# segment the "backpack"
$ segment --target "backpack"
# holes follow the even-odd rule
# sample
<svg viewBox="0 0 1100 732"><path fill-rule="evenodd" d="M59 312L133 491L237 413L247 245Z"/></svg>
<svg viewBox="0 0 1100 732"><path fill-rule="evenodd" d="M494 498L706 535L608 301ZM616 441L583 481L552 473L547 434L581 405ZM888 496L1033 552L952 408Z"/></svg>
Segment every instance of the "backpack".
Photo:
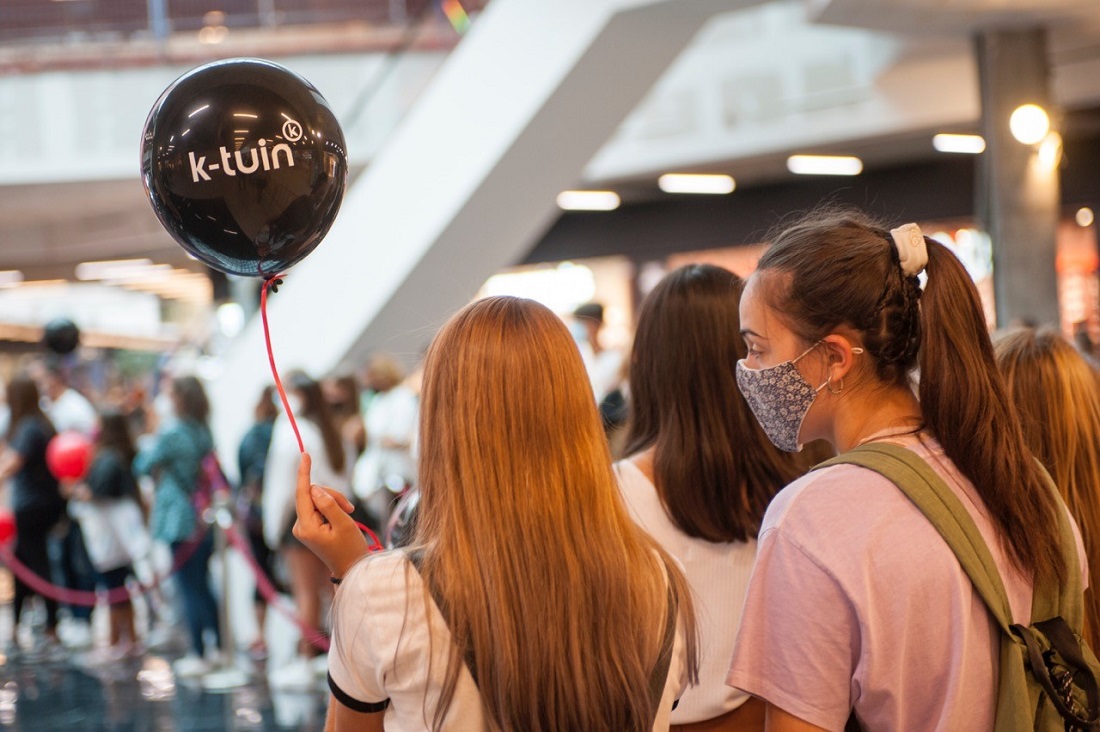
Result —
<svg viewBox="0 0 1100 732"><path fill-rule="evenodd" d="M1083 619L1082 587L1074 533L1068 516L1059 499L1058 518L1062 549L1069 578L1060 588L1049 583L1034 588L1030 626L1013 624L1007 594L994 560L974 521L957 496L933 468L911 450L887 443L870 443L820 464L815 469L838 464L855 464L881 474L895 484L928 519L946 541L1000 628L1000 665L995 728L996 732L1100 730L1100 662L1080 636ZM1048 485L1055 489L1044 469Z"/></svg>

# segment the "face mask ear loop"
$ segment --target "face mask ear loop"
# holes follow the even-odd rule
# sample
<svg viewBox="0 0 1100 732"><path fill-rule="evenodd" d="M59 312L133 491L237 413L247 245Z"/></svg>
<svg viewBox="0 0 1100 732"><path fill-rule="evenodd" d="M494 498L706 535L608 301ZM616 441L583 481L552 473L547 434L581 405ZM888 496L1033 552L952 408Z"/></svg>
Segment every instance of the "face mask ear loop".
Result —
<svg viewBox="0 0 1100 732"><path fill-rule="evenodd" d="M839 395L843 392L844 386L844 382L843 377L840 378L839 385L835 390L831 382L831 374L821 386L817 387L816 391L820 392L822 388L827 388L830 394L835 395ZM861 347L852 347L850 352L856 355L862 354L866 351Z"/></svg>

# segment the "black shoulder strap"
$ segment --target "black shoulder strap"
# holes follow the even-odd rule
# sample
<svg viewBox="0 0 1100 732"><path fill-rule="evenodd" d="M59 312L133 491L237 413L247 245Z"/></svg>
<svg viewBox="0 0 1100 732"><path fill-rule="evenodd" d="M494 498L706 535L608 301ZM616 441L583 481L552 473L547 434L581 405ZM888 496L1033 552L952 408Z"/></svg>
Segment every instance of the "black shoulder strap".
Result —
<svg viewBox="0 0 1100 732"><path fill-rule="evenodd" d="M655 709L659 709L661 699L666 685L674 648L676 627L678 612L678 606L670 582L668 586L666 620L664 634L660 651L657 662L651 674L649 689L651 698Z"/></svg>
<svg viewBox="0 0 1100 732"><path fill-rule="evenodd" d="M660 652L650 678L649 689L654 705L654 709L658 707L665 688L673 654L678 609L672 589L669 583L665 629ZM464 661L476 685L479 684L472 647L467 640L463 651ZM433 599L449 629L450 623L447 608L447 603L435 586L429 586ZM415 569L420 573L423 563L423 553L418 550L406 552L407 558Z"/></svg>
<svg viewBox="0 0 1100 732"><path fill-rule="evenodd" d="M430 584L428 588L436 605L449 629L451 628L451 624L448 611L448 605L436 586ZM473 649L467 638L463 650L464 661L475 684L479 686ZM415 569L422 575L423 553L418 550L406 552L407 558ZM459 639L455 639L456 645Z"/></svg>

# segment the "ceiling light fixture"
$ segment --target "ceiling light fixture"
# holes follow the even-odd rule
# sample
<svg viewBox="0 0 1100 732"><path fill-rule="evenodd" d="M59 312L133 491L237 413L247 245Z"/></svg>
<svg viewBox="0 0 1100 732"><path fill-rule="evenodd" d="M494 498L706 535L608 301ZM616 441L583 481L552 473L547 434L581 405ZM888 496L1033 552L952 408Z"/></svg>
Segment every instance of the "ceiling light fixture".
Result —
<svg viewBox="0 0 1100 732"><path fill-rule="evenodd" d="M84 262L77 265L74 271L76 278L83 281L105 279L119 276L121 274L129 274L152 266L153 262L147 258L140 258L136 259L128 259Z"/></svg>
<svg viewBox="0 0 1100 732"><path fill-rule="evenodd" d="M979 154L985 151L986 145L984 138L980 135L966 134L941 133L933 136L933 146L937 151L946 153Z"/></svg>
<svg viewBox="0 0 1100 732"><path fill-rule="evenodd" d="M558 194L556 201L559 208L569 211L610 211L618 208L621 201L620 197L613 191L599 190L566 190Z"/></svg>
<svg viewBox="0 0 1100 732"><path fill-rule="evenodd" d="M1049 115L1041 106L1034 104L1025 104L1018 107L1012 112L1009 122L1011 131L1016 140L1023 144L1031 145L1043 141L1050 129L1051 125Z"/></svg>
<svg viewBox="0 0 1100 732"><path fill-rule="evenodd" d="M733 192L736 186L734 178L724 174L701 174L670 173L659 176L658 185L663 192L677 194L702 194L719 195Z"/></svg>
<svg viewBox="0 0 1100 732"><path fill-rule="evenodd" d="M787 161L787 166L790 172L801 175L827 175L850 176L860 175L864 166L858 157L850 156L802 155L791 155Z"/></svg>

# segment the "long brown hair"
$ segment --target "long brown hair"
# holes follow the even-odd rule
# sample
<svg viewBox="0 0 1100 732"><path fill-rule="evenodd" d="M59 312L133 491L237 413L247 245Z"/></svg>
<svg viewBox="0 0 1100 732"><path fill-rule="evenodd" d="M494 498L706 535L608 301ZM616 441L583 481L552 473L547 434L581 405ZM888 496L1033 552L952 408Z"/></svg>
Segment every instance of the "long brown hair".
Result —
<svg viewBox="0 0 1100 732"><path fill-rule="evenodd" d="M1005 383L996 365L979 295L965 268L946 247L927 237L927 284L922 292L917 277L904 276L889 232L856 211L831 211L812 214L778 235L759 261L759 271L783 273L763 289L772 306L809 345L844 325L857 331L882 383L906 384L916 366L920 371L919 398L925 425L964 476L971 481L984 504L1012 561L1036 582L1064 578L1065 566L1059 547L1054 495L1048 490L1024 440L1018 417L1010 404Z"/></svg>
<svg viewBox="0 0 1100 732"><path fill-rule="evenodd" d="M47 425L51 435L55 431L49 419L43 412L40 405L40 394L36 383L29 377L22 375L17 375L8 383L6 391L6 397L10 412L7 437L11 438L19 424L27 417L34 417L40 419Z"/></svg>
<svg viewBox="0 0 1100 732"><path fill-rule="evenodd" d="M1085 637L1092 648L1100 647L1100 488L1100 384L1095 370L1078 351L1055 330L1047 328L1038 330L1027 328L1001 334L994 339L995 354L1008 386L1009 398L1019 414L1026 442L1051 475L1079 526L1088 560L1090 579L1085 595Z"/></svg>
<svg viewBox="0 0 1100 732"><path fill-rule="evenodd" d="M297 416L310 420L320 431L326 456L330 466L337 473L343 472L346 464L346 456L341 434L327 402L324 398L320 383L303 371L297 370L288 374L287 387L302 394L303 403Z"/></svg>
<svg viewBox="0 0 1100 732"><path fill-rule="evenodd" d="M647 295L639 314L630 368L631 413L625 451L628 456L654 447L654 478L659 497L673 523L687 535L715 542L745 541L756 537L767 506L779 489L802 474L797 458L774 447L758 424L736 385L735 364L747 354L740 332L739 303L744 284L738 276L716 265L692 264L670 273Z"/></svg>
<svg viewBox="0 0 1100 732"><path fill-rule="evenodd" d="M445 598L452 637L469 640L486 715L501 730L555 731L642 730L651 726L657 703L649 694L649 679L659 653L670 588L687 630L690 678L697 676L694 620L687 585L667 556L631 521L618 494L609 453L581 357L565 325L545 307L529 300L498 296L478 301L458 313L438 334L425 360L420 441L422 494L414 545L423 553L422 578ZM453 647L433 726L438 729L453 698L463 659Z"/></svg>
<svg viewBox="0 0 1100 732"><path fill-rule="evenodd" d="M194 421L204 425L208 423L210 407L209 401L202 383L195 376L185 375L176 377L172 381L172 390L173 402L178 418Z"/></svg>
<svg viewBox="0 0 1100 732"><path fill-rule="evenodd" d="M119 411L115 410L101 412L99 419L99 426L95 441L96 450L107 449L116 451L128 470L134 460L136 451L131 434L127 417Z"/></svg>

